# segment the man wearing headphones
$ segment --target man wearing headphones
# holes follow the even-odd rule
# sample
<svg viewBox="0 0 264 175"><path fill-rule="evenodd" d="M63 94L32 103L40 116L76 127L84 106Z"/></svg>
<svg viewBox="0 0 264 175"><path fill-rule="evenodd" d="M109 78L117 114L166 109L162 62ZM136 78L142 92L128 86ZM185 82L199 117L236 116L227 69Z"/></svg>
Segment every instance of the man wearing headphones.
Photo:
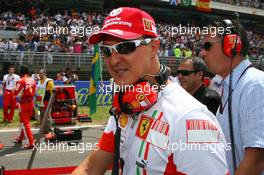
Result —
<svg viewBox="0 0 264 175"><path fill-rule="evenodd" d="M201 58L197 57L190 57L182 60L176 72L177 72L177 76L182 87L195 98L203 104L207 106L207 107L212 113L216 114L218 108L221 100L219 95L217 92L206 87L205 86L203 82L204 80L204 75L206 71L206 66L204 62Z"/></svg>
<svg viewBox="0 0 264 175"><path fill-rule="evenodd" d="M105 20L101 31L92 34L87 41L91 44L102 42L100 46L107 67L116 84L122 87L121 90L114 95L114 100L111 112L113 114L110 118L102 136L99 141L99 149L91 152L87 157L73 172L74 175L101 175L105 173L111 164L113 164L113 170L112 174L118 175L120 167L123 175L133 175L148 174L153 175L160 174L181 174L196 175L200 174L207 175L223 175L228 173L225 157L225 143L224 136L214 115L203 105L196 100L181 87L177 83L173 83L168 79L170 71L165 65L161 65L157 55L159 47L159 41L154 20L150 15L143 11L135 8L122 7L113 10ZM123 86L130 86L123 89Z"/></svg>
<svg viewBox="0 0 264 175"><path fill-rule="evenodd" d="M210 33L204 37L203 48L200 54L203 58L209 69L212 73L220 75L223 79L222 85L223 83L222 101L216 116L224 132L228 144L232 144L232 149L227 152L227 160L231 174L242 175L264 175L264 134L263 130L264 122L264 101L263 97L264 91L264 74L263 72L252 67L251 62L247 59L247 54L249 47L249 43L245 29L237 22L229 20L224 20L220 22L215 22L210 26L219 29L220 27L225 29L225 33L218 33L218 35Z"/></svg>

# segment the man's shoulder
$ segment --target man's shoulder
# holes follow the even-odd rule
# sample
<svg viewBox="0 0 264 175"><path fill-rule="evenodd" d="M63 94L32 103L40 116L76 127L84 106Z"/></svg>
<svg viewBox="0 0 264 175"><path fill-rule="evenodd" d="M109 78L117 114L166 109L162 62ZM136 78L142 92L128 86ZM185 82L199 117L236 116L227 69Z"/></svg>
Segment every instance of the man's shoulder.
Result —
<svg viewBox="0 0 264 175"><path fill-rule="evenodd" d="M247 81L253 81L260 82L264 82L264 72L258 69L254 68L250 68L247 72L247 74L245 76Z"/></svg>
<svg viewBox="0 0 264 175"><path fill-rule="evenodd" d="M216 99L214 100L220 101L221 97L220 96L216 91L211 89L207 87L205 89L205 93L204 94L205 98L212 99Z"/></svg>
<svg viewBox="0 0 264 175"><path fill-rule="evenodd" d="M182 108L180 109L184 109L191 110L194 108L198 108L202 106L195 98L182 88L179 84L175 83L171 83L168 87L165 87L162 99L160 100L164 105L161 106L167 108L169 108L171 105L172 109Z"/></svg>
<svg viewBox="0 0 264 175"><path fill-rule="evenodd" d="M20 79L20 76L16 74L13 74L15 78Z"/></svg>
<svg viewBox="0 0 264 175"><path fill-rule="evenodd" d="M258 90L262 90L260 89L264 88L264 72L255 68L250 68L246 73L244 77L238 82L239 86L239 87L248 89L249 88L253 88L253 89L257 88Z"/></svg>
<svg viewBox="0 0 264 175"><path fill-rule="evenodd" d="M52 83L53 85L54 81L54 80L50 78L47 78L46 82L47 80L47 84L51 84Z"/></svg>

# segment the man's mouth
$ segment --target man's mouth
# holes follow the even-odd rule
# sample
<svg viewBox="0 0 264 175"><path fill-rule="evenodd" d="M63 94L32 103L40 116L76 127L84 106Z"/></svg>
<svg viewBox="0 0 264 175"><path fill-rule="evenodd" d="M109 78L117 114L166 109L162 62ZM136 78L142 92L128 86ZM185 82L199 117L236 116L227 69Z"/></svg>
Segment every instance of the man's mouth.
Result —
<svg viewBox="0 0 264 175"><path fill-rule="evenodd" d="M127 69L123 68L125 69L118 69L114 70L114 71L117 76L121 76L127 72L129 70Z"/></svg>

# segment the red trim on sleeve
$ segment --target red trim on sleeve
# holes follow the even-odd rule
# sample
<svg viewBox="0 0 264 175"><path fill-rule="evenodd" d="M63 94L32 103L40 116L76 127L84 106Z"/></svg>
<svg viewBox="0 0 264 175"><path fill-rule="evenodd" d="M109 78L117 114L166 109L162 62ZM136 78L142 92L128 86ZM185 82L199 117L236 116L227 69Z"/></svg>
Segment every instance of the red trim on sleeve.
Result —
<svg viewBox="0 0 264 175"><path fill-rule="evenodd" d="M177 171L177 168L173 161L173 154L171 154L168 158L168 162L165 170L164 175L185 175L187 174Z"/></svg>
<svg viewBox="0 0 264 175"><path fill-rule="evenodd" d="M99 142L98 146L100 150L103 150L110 153L114 153L114 136L113 132L108 133L104 132L99 141Z"/></svg>

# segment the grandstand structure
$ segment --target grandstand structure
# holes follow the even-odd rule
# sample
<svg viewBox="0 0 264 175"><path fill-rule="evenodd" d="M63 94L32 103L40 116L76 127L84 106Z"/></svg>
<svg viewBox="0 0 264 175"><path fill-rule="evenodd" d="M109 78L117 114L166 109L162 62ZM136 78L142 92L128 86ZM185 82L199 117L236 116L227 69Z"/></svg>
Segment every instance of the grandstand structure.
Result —
<svg viewBox="0 0 264 175"><path fill-rule="evenodd" d="M173 74L182 58L175 58L172 50L179 44L182 50L188 48L192 51L193 55L199 52L201 41L197 35L188 35L184 36L177 34L168 36L166 32L168 28L176 27L180 25L185 26L206 26L208 22L226 18L235 19L234 12L238 12L240 21L249 33L251 48L249 56L252 61L257 68L264 70L264 25L263 21L264 13L264 4L259 0L252 1L246 0L216 0L211 2L211 12L201 12L196 9L196 0L191 0L190 5L186 6L181 4L171 4L169 0L132 0L63 0L47 0L43 1L37 0L22 0L18 1L10 0L0 2L0 72L2 72L1 79L6 72L8 64L12 63L18 66L22 64L28 64L32 72L41 68L45 68L51 78L55 78L57 72L66 68L70 67L76 70L81 80L89 80L91 69L91 60L93 53L93 46L88 45L86 42L88 35L80 36L81 35L51 32L51 34L46 33L40 36L40 28L48 25L53 26L54 32L57 26L71 27L82 26L90 27L88 34L94 29L101 26L104 18L111 9L122 6L130 6L137 7L149 12L155 18L158 25L158 29L162 42L160 54L160 61L171 67ZM102 63L103 70L102 74L104 79L109 79L110 77ZM38 28L39 29L37 35L33 32Z"/></svg>

